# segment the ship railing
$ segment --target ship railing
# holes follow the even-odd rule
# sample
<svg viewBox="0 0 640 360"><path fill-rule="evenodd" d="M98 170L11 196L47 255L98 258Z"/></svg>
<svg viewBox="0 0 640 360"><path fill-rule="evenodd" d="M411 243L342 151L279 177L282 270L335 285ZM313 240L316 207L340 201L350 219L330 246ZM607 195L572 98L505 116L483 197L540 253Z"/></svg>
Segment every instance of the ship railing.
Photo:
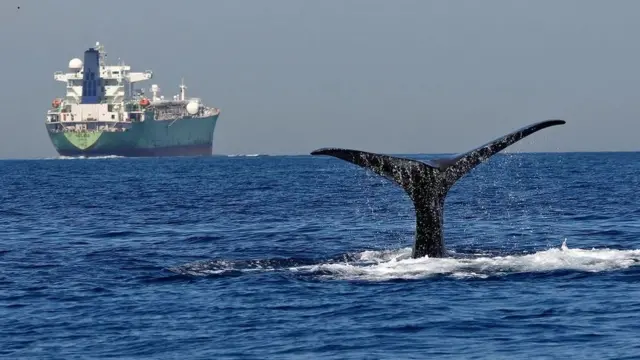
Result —
<svg viewBox="0 0 640 360"><path fill-rule="evenodd" d="M97 123L114 124L128 124L132 122L131 120L125 118L115 119L102 119L88 118L77 120L71 120L67 119L67 120L60 119L57 121L50 121L48 117L46 121L48 123L76 124L93 124ZM55 113L52 115L60 115Z"/></svg>
<svg viewBox="0 0 640 360"><path fill-rule="evenodd" d="M187 117L206 117L215 115L219 113L219 110L216 108L203 107L200 112L194 115L189 114L184 108L180 108L164 109L161 110L157 109L155 119L161 121L166 120L170 120L179 119Z"/></svg>
<svg viewBox="0 0 640 360"><path fill-rule="evenodd" d="M203 110L203 115L206 116L210 116L215 115L220 113L219 109L211 107L205 107L204 112Z"/></svg>
<svg viewBox="0 0 640 360"><path fill-rule="evenodd" d="M127 128L113 127L101 127L97 129L79 129L74 127L68 126L63 126L53 129L49 130L52 132L61 132L84 133L107 132L125 132L129 130Z"/></svg>

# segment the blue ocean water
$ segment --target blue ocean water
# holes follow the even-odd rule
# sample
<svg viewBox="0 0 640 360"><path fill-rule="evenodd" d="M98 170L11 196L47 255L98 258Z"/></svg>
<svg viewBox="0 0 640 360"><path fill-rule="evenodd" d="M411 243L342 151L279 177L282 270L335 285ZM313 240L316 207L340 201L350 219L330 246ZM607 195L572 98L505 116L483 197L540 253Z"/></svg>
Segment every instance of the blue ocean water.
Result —
<svg viewBox="0 0 640 360"><path fill-rule="evenodd" d="M412 204L401 188L356 166L333 158L304 156L270 157L48 159L0 162L0 356L4 358L70 359L74 358L241 359L422 359L426 358L505 359L521 358L534 359L568 358L628 359L640 357L640 191L640 153L564 153L556 154L500 154L479 166L453 187L446 202L444 227L449 259L409 259L415 226Z"/></svg>

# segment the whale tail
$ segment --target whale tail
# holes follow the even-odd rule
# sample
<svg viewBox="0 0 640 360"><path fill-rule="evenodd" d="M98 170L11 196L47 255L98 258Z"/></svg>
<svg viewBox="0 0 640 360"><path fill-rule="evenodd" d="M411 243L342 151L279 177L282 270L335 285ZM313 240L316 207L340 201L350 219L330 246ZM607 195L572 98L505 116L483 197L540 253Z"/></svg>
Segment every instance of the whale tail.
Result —
<svg viewBox="0 0 640 360"><path fill-rule="evenodd" d="M442 257L446 253L442 236L443 209L444 201L449 190L457 181L478 165L510 145L538 131L551 126L565 124L565 120L547 120L527 126L489 142L470 151L453 156L420 161L398 157L350 149L336 148L323 148L312 151L310 155L326 155L335 157L360 166L397 183L404 189L413 201L416 215L416 237L413 248L412 257Z"/></svg>

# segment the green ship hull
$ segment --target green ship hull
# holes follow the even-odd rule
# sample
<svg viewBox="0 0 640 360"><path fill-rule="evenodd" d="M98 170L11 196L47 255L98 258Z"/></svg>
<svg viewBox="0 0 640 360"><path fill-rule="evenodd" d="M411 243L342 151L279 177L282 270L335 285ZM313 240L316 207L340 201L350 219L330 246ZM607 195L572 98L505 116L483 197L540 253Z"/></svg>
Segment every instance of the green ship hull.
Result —
<svg viewBox="0 0 640 360"><path fill-rule="evenodd" d="M58 131L48 130L49 136L56 151L62 156L124 156L129 157L152 156L210 156L212 152L213 136L219 113L211 116L158 121L153 119L153 113L149 112L149 120L138 122L132 122L130 127L124 131L102 131L98 130L86 131Z"/></svg>

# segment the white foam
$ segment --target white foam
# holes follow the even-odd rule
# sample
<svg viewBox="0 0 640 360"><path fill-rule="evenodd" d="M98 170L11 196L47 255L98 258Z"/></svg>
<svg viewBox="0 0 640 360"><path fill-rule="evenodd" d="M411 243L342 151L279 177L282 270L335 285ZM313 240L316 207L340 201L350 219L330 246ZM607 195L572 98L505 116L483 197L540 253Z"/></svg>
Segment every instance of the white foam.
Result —
<svg viewBox="0 0 640 360"><path fill-rule="evenodd" d="M463 257L453 252L454 257L411 259L411 248L379 251L364 251L348 257L352 259L342 262L330 261L310 265L286 266L279 260L261 260L239 261L218 260L192 263L169 269L174 272L194 276L222 275L233 272L247 273L252 272L283 271L315 276L326 279L349 280L384 281L398 279L417 279L435 276L450 276L456 278L482 278L521 273L535 273L568 270L591 272L609 271L626 268L640 264L640 250L590 249L569 249L565 241L560 247L523 255L491 256L480 254L467 255Z"/></svg>
<svg viewBox="0 0 640 360"><path fill-rule="evenodd" d="M228 154L227 157L254 157L265 156L269 156L266 154L256 153L254 154Z"/></svg>
<svg viewBox="0 0 640 360"><path fill-rule="evenodd" d="M436 275L447 275L459 278L479 277L484 278L491 276L519 273L545 272L561 270L571 270L591 272L607 271L626 268L640 263L640 250L593 249L589 250L577 249L569 249L565 241L561 247L524 255L497 256L493 257L481 256L473 258L430 258L410 259L411 248L406 248L392 252L384 251L380 252L368 251L361 253L357 261L350 263L319 264L315 265L290 268L291 271L300 272L322 273L324 278L358 280L381 281L396 279L412 279L423 278Z"/></svg>
<svg viewBox="0 0 640 360"><path fill-rule="evenodd" d="M83 156L61 156L50 158L45 158L48 160L65 160L86 159L105 159L122 158L122 156L112 155L107 155L103 156L91 156L87 157Z"/></svg>

